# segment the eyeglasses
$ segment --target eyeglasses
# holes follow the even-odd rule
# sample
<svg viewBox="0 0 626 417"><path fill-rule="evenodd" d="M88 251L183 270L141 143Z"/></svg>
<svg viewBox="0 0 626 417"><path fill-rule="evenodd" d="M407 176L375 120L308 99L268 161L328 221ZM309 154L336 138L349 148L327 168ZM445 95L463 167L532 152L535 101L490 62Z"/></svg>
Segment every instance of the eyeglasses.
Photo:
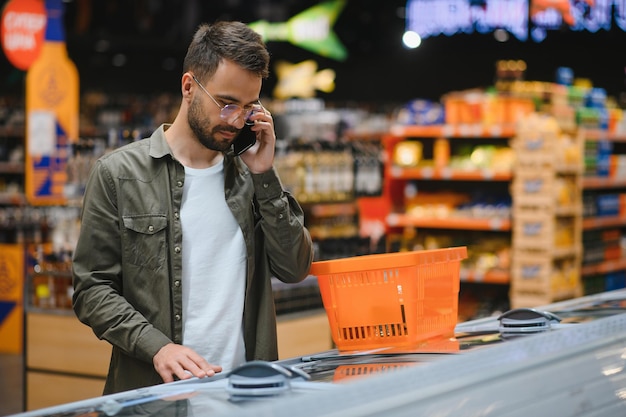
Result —
<svg viewBox="0 0 626 417"><path fill-rule="evenodd" d="M261 103L251 105L246 108L235 104L221 105L205 88L193 74L192 77L199 86L212 100L221 110L220 113L220 118L224 121L230 124L234 124L240 117L246 125L253 125L255 122L249 119L255 112L262 111L263 107Z"/></svg>

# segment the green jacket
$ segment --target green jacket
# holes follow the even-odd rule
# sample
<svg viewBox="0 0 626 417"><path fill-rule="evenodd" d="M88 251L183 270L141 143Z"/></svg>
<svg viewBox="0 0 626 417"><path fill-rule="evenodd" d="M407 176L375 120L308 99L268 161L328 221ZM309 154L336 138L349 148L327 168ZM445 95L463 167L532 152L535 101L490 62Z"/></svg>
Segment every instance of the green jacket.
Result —
<svg viewBox="0 0 626 417"><path fill-rule="evenodd" d="M92 328L97 337L113 344L111 360L104 394L118 392L161 383L161 379L153 367L152 359L159 349L170 342L182 343L182 231L179 216L185 175L183 166L173 158L161 127L148 138L130 144L105 155L97 162L90 175L84 197L80 233L73 260L74 310L80 320ZM277 360L276 320L271 283L272 276L289 283L299 282L307 276L313 256L311 238L303 223L303 212L297 202L284 190L274 170L261 174L251 174L238 157L226 153L224 162L226 201L241 227L247 248L247 280L244 311L244 335L247 359Z"/></svg>

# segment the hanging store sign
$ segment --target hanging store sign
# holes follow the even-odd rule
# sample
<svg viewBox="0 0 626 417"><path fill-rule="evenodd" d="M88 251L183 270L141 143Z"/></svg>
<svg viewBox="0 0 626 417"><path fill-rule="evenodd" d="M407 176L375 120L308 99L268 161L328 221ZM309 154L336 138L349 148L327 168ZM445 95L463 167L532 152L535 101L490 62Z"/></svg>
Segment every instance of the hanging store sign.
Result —
<svg viewBox="0 0 626 417"><path fill-rule="evenodd" d="M295 45L325 57L341 61L347 59L347 51L336 35L332 28L337 18L345 5L346 0L334 0L321 3L300 13L283 23L271 23L263 20L252 23L248 25L263 37L264 41L287 41Z"/></svg>
<svg viewBox="0 0 626 417"><path fill-rule="evenodd" d="M408 0L406 7L406 21L407 29L418 33L422 39L433 36L442 35L450 36L455 34L476 32L483 33L488 33L498 29L505 29L520 40L526 40L528 31L528 0L484 0L480 1L462 0Z"/></svg>
<svg viewBox="0 0 626 417"><path fill-rule="evenodd" d="M328 69L318 71L318 66L316 62L312 60L307 60L297 64L292 64L285 61L278 61L275 66L278 82L273 93L274 97L278 99L296 98L314 98L316 89L317 90L329 93L334 90L335 71Z"/></svg>
<svg viewBox="0 0 626 417"><path fill-rule="evenodd" d="M503 29L515 36L518 40L524 41L530 38L536 42L542 42L550 31L559 31L563 30L596 32L600 30L611 30L613 20L621 30L626 30L626 0L448 0L409 0L406 5L406 30L416 32L422 39L440 35L451 36L456 34L489 33L499 29Z"/></svg>
<svg viewBox="0 0 626 417"><path fill-rule="evenodd" d="M10 63L19 69L26 71L37 58L40 52L43 42L47 18L43 0L10 0L3 9L0 24L0 34L3 51Z"/></svg>
<svg viewBox="0 0 626 417"><path fill-rule="evenodd" d="M601 29L608 30L611 28L612 11L614 0L580 0L573 2L569 0L531 0L530 5L530 32L532 39L538 42L544 40L547 36L548 31L556 31L566 27L574 31L580 31L585 30L591 32L596 32ZM622 3L623 6L626 2L622 1L618 1L614 3Z"/></svg>

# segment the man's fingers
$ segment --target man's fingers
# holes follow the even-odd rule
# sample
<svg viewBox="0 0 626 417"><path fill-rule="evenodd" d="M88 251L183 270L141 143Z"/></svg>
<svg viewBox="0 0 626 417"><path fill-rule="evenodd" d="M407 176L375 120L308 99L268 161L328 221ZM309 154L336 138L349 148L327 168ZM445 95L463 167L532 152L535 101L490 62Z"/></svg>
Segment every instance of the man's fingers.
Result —
<svg viewBox="0 0 626 417"><path fill-rule="evenodd" d="M209 363L202 357L194 353L188 358L188 360L183 366L196 377L200 378L213 376L222 370L221 366L213 365Z"/></svg>
<svg viewBox="0 0 626 417"><path fill-rule="evenodd" d="M189 379L194 376L198 378L210 377L222 371L222 367L209 364L206 360L191 349L182 345L168 344L157 353L153 359L155 369L159 374L164 382L172 382L175 377L181 380Z"/></svg>

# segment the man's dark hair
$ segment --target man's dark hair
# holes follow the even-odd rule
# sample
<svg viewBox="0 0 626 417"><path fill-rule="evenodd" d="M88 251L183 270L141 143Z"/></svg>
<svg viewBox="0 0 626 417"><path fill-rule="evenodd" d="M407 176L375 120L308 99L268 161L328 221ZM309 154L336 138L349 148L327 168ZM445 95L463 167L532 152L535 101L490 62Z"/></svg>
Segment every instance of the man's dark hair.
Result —
<svg viewBox="0 0 626 417"><path fill-rule="evenodd" d="M195 34L188 48L183 64L183 72L192 71L201 81L209 78L215 73L222 59L231 60L245 69L257 74L263 78L267 78L269 74L269 53L260 35L243 23L234 21L233 22L222 21L212 24L201 24Z"/></svg>

